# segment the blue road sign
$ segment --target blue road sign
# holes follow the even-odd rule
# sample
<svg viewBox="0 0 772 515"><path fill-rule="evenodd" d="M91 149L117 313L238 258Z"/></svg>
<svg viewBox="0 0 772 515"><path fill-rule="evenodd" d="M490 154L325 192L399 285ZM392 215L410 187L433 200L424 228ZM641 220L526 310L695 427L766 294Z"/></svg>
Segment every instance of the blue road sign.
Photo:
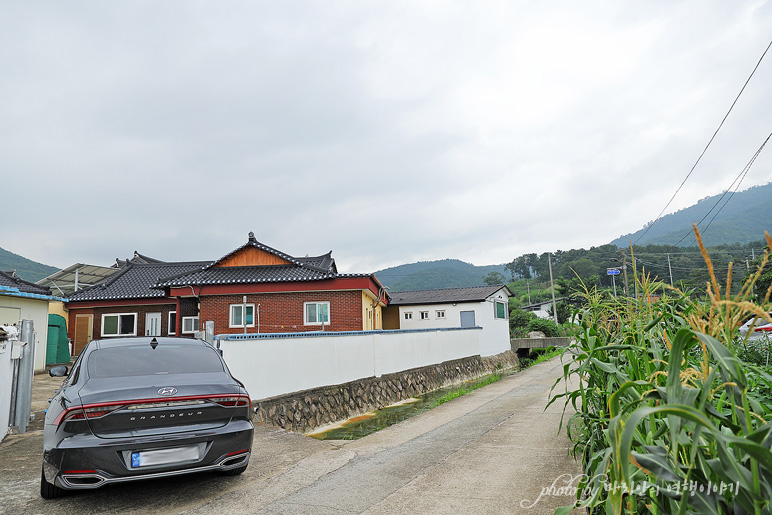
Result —
<svg viewBox="0 0 772 515"><path fill-rule="evenodd" d="M618 275L620 274L620 270L615 268L608 268L607 271L607 275Z"/></svg>

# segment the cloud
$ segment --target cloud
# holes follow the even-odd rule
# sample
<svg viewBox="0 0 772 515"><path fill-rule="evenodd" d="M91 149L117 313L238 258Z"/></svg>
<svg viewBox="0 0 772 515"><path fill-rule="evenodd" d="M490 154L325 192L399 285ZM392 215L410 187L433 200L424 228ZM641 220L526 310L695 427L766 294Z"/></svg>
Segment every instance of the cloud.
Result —
<svg viewBox="0 0 772 515"><path fill-rule="evenodd" d="M167 260L217 258L243 243L249 230L268 245L299 255L333 252L342 271L367 271L415 260L454 257L480 264L501 263L523 253L601 245L654 219L690 170L767 44L772 2L762 1L740 5L691 0L618 4L566 1L545 5L520 2L395 2L383 3L291 1L276 6L249 2L12 3L0 25L1 63L7 80L0 82L0 162L6 191L25 202L2 218L2 247L35 260L61 267L78 261L105 264L136 251ZM770 131L768 90L772 67L764 60L708 153L669 209L673 211L727 188ZM743 186L770 182L770 158L762 154Z"/></svg>

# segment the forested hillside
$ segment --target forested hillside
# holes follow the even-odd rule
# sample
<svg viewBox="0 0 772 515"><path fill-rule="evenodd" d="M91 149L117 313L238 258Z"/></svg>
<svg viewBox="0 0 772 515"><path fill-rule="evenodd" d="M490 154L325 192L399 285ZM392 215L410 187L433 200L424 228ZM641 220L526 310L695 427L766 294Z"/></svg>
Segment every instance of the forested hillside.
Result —
<svg viewBox="0 0 772 515"><path fill-rule="evenodd" d="M59 270L58 268L38 263L8 251L0 247L0 270L5 271L16 270L17 275L23 279L32 282L37 281L50 275Z"/></svg>
<svg viewBox="0 0 772 515"><path fill-rule="evenodd" d="M753 187L741 192L715 195L701 200L694 205L663 217L646 231L646 227L634 233L622 236L610 243L622 247L629 246L631 239L634 244L646 244L689 246L693 245L695 240L692 231L692 223L698 223L705 245L710 246L738 243L745 243L758 240L763 236L765 230L772 231L772 183L766 185Z"/></svg>
<svg viewBox="0 0 772 515"><path fill-rule="evenodd" d="M447 259L437 261L421 262L402 265L377 271L376 275L383 284L389 287L392 292L429 289L480 286L485 284L483 278L492 272L504 275L506 272L505 265L476 266L456 259Z"/></svg>

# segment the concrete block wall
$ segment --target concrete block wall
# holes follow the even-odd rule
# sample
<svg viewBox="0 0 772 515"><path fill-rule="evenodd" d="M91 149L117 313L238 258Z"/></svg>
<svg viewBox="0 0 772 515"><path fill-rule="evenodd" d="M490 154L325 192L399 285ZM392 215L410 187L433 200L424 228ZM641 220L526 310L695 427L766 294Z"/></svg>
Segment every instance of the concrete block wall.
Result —
<svg viewBox="0 0 772 515"><path fill-rule="evenodd" d="M496 372L518 368L518 359L514 352L506 351L498 355L486 357L474 356L376 377L365 378L339 385L322 387L253 402L257 410L256 421L298 432L309 432L317 428L354 417L385 406L447 386L458 384Z"/></svg>
<svg viewBox="0 0 772 515"><path fill-rule="evenodd" d="M242 335L220 335L218 345L232 374L244 383L253 399L262 399L324 386L342 384L359 379L379 376L467 357L480 355L479 339L482 331L479 327L429 330L371 331L284 334Z"/></svg>

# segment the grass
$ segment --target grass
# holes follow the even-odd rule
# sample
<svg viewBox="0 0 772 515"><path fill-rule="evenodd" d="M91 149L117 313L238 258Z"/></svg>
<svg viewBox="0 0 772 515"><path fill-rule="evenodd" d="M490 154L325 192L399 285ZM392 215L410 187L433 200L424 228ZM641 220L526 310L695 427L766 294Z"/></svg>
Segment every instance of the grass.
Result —
<svg viewBox="0 0 772 515"><path fill-rule="evenodd" d="M538 356L535 358L531 358L525 357L520 359L520 371L535 365L549 360L563 353L563 348L549 347L545 349L534 349L534 353Z"/></svg>
<svg viewBox="0 0 772 515"><path fill-rule="evenodd" d="M504 375L496 373L498 374L492 374L479 381L476 382L469 386L459 388L452 390L435 400L434 407L436 407L447 402L469 393L479 388L499 381Z"/></svg>

